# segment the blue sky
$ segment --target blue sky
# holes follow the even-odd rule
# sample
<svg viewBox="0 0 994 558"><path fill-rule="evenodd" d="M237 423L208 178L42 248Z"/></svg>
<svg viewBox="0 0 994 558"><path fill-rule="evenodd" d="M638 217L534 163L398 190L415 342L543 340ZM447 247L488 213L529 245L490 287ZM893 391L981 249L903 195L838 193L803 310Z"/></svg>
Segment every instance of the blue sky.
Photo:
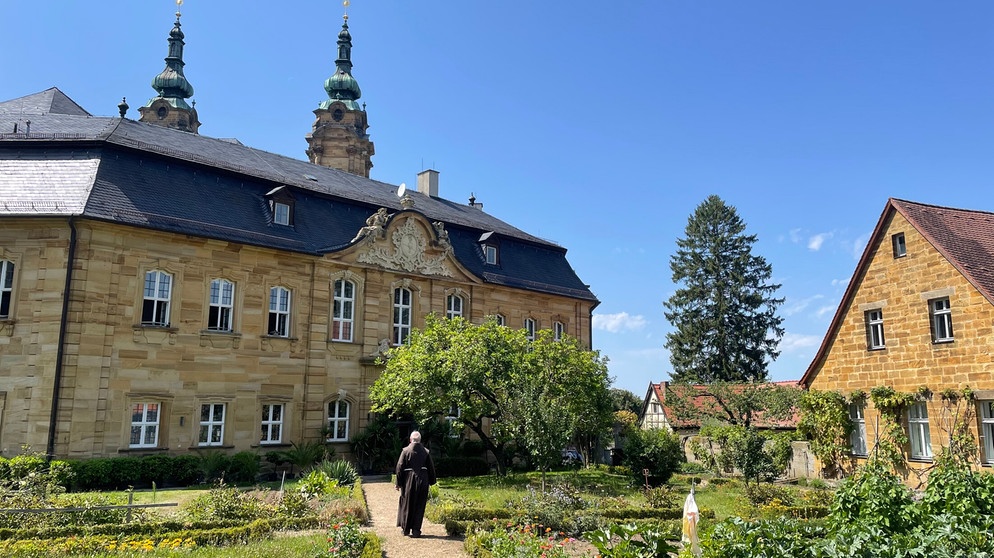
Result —
<svg viewBox="0 0 994 558"><path fill-rule="evenodd" d="M686 0L607 2L552 0L529 2L354 0L349 10L355 75L362 89L376 150L372 178L411 185L423 168L439 169L441 196L463 202L473 193L488 212L520 228L568 247L568 259L602 302L595 312L594 347L609 357L615 385L643 396L648 382L666 380L671 369L663 344L669 328L662 305L674 290L668 262L694 208L712 193L736 207L781 286L786 333L770 374L776 380L799 379L811 361L887 198L994 211L990 195L994 166L994 6L990 0ZM189 0L182 6L187 78L193 84L204 135L237 138L249 146L302 159L315 108L326 97L321 84L332 73L343 7L336 1ZM123 96L135 110L155 94L148 84L162 68L176 4L170 0L107 0L90 2L6 2L0 45L0 99L6 100L57 86L93 114L114 115Z"/></svg>

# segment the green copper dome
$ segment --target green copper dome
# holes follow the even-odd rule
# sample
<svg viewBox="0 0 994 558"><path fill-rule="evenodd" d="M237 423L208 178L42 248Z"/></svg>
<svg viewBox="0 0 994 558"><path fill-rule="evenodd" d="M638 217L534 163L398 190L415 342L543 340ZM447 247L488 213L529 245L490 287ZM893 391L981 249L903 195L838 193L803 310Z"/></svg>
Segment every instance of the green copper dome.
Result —
<svg viewBox="0 0 994 558"><path fill-rule="evenodd" d="M327 109L332 104L337 101L344 103L349 110L362 110L356 100L361 97L361 91L357 81L351 74L352 64L350 58L352 43L346 20L338 36L338 57L336 61L336 72L324 82L324 88L330 98L320 103L318 108Z"/></svg>
<svg viewBox="0 0 994 558"><path fill-rule="evenodd" d="M158 92L159 96L149 101L148 106L158 98L163 98L169 101L174 106L184 108L190 108L185 99L192 97L194 93L193 87L185 77L183 70L184 65L183 58L184 35L180 27L179 16L169 34L169 53L165 59L166 67L151 82L151 87Z"/></svg>

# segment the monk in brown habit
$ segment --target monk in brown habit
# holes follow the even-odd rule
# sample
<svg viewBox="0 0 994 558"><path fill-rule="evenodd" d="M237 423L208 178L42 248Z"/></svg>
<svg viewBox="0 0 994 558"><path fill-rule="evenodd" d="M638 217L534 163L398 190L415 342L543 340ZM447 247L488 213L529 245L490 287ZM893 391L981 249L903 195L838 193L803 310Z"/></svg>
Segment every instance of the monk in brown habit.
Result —
<svg viewBox="0 0 994 558"><path fill-rule="evenodd" d="M402 450L401 454L396 467L396 489L401 492L399 504L397 525L403 530L405 536L420 537L422 524L429 493L429 486L436 483L435 469L428 450L421 444L421 434L415 430L410 436L410 444Z"/></svg>

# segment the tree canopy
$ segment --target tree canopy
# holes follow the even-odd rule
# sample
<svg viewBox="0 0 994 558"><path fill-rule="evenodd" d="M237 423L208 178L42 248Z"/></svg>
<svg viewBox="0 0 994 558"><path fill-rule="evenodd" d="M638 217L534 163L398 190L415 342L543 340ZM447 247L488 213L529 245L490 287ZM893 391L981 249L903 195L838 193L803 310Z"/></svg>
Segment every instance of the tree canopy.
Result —
<svg viewBox="0 0 994 558"><path fill-rule="evenodd" d="M407 344L393 348L387 354L385 370L369 390L374 411L412 414L419 423L458 406L461 423L472 430L497 459L499 473L504 471L506 447L512 443L527 449L534 462L543 468L561 459L560 452L571 439L600 433L611 425L611 408L606 360L596 352L584 350L576 339L566 336L556 341L551 331L541 330L534 341L529 341L524 331L501 326L491 319L477 326L461 318L449 319L428 315L423 329L413 331Z"/></svg>
<svg viewBox="0 0 994 558"><path fill-rule="evenodd" d="M759 382L768 379L767 365L779 356L778 345L784 331L777 310L785 300L774 296L781 285L770 283L772 268L763 257L751 253L757 236L745 234L746 226L733 206L728 205L716 195L712 195L699 205L688 221L684 237L677 240L678 249L670 261L673 282L680 286L665 303L665 316L676 329L667 335L666 344L673 368L672 378L675 382L708 383L717 381L740 382Z"/></svg>

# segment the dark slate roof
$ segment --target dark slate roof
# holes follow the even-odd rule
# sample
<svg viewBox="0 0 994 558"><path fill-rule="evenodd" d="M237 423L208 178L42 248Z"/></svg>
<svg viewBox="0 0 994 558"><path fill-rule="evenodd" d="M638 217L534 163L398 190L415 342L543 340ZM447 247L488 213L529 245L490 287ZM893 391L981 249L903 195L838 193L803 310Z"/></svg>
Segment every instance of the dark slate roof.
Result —
<svg viewBox="0 0 994 558"><path fill-rule="evenodd" d="M17 170L0 176L0 215L74 214L155 229L319 255L347 247L368 216L383 206L393 213L402 210L396 186L256 149L228 140L222 140L125 119L72 114L33 114L30 133L4 133L24 118L18 113L0 111L0 170ZM468 270L489 283L597 301L589 287L582 283L566 259L566 249L551 242L532 236L476 208L408 190L415 203L413 208L431 220L445 222L456 259ZM286 185L294 200L294 225L289 227L271 224L265 194L280 185ZM479 240L488 231L500 247L500 266L486 265Z"/></svg>
<svg viewBox="0 0 994 558"><path fill-rule="evenodd" d="M875 247L882 242L886 226L894 212L898 212L953 266L992 304L994 304L994 213L983 211L959 209L890 198L882 213L859 262L819 349L800 382L803 386L808 386L817 368L826 356L830 343L841 325L844 309L849 306L868 267Z"/></svg>
<svg viewBox="0 0 994 558"><path fill-rule="evenodd" d="M5 113L24 116L50 114L57 114L81 116L90 116L90 114L57 88L53 87L47 90L8 101L0 102L0 114Z"/></svg>

